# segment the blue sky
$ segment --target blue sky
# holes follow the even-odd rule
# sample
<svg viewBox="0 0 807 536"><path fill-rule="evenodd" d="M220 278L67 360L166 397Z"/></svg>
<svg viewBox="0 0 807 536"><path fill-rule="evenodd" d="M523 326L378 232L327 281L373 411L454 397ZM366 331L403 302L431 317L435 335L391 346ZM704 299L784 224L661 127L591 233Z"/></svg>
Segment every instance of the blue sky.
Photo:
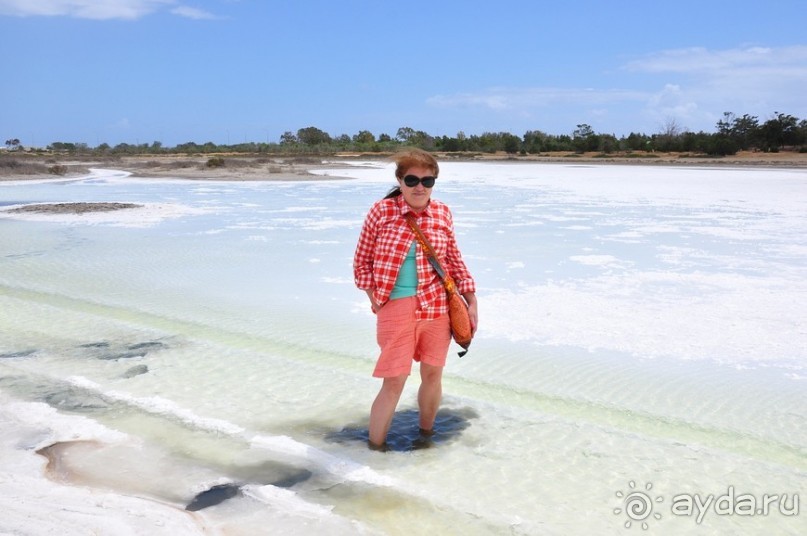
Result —
<svg viewBox="0 0 807 536"><path fill-rule="evenodd" d="M437 135L476 134L505 131L521 136L529 129L567 135L583 122L602 134L657 133L671 121L686 129L712 131L724 112L755 115L763 122L779 111L807 119L807 0L594 1L480 1L286 0L0 0L0 74L0 139L18 138L23 145L43 146L55 141L116 144L161 142L169 146L191 141L201 143L277 142L282 133L314 125L334 136L367 130L394 136L401 126Z"/></svg>

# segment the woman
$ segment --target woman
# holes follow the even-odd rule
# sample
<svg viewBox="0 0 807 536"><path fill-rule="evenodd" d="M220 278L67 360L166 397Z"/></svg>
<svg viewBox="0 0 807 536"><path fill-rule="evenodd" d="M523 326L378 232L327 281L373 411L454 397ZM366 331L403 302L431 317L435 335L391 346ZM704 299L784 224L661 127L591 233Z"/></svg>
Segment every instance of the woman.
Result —
<svg viewBox="0 0 807 536"><path fill-rule="evenodd" d="M373 205L365 218L354 257L354 277L357 287L367 292L372 310L377 316L377 338L381 353L372 376L383 378L382 386L371 408L369 428L369 447L376 450L386 450L386 439L395 410L414 360L420 363L421 384L418 393L420 433L425 436L431 436L442 393L442 373L451 340L446 293L441 281L403 216L410 212L415 215L417 223L435 250L444 268L455 280L458 290L468 304L472 328L475 333L478 321L475 283L462 258L456 242L451 211L445 204L430 197L440 167L434 157L426 151L411 149L395 155L397 186L384 198Z"/></svg>

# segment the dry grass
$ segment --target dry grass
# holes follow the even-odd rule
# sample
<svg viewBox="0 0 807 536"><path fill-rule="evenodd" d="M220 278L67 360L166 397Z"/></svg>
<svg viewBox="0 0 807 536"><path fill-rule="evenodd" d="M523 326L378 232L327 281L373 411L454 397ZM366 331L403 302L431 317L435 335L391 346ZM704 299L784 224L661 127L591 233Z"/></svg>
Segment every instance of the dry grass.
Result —
<svg viewBox="0 0 807 536"><path fill-rule="evenodd" d="M0 159L0 175L29 175L48 174L48 166L40 162L29 162L22 159L14 158L4 154Z"/></svg>

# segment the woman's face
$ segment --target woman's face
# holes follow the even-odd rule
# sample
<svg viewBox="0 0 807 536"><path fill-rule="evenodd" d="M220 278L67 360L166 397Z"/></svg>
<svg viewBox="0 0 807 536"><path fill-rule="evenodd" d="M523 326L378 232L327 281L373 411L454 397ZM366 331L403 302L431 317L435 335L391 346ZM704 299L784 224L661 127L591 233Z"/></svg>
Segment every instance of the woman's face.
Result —
<svg viewBox="0 0 807 536"><path fill-rule="evenodd" d="M432 188L427 188L421 183L411 187L406 185L403 179L398 179L399 184L405 201L413 210L418 211L425 209L429 202L432 190ZM419 178L428 177L434 177L432 170L427 167L416 166L408 169L403 176L414 176Z"/></svg>

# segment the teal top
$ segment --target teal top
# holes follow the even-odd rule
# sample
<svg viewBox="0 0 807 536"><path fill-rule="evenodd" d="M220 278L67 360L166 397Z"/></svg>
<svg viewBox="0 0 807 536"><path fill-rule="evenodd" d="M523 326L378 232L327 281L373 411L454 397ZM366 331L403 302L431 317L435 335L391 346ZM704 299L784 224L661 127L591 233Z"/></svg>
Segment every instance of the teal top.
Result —
<svg viewBox="0 0 807 536"><path fill-rule="evenodd" d="M415 241L413 240L412 244L399 271L396 281L390 295L390 299L395 299L415 296L416 294L418 280L417 277L416 250Z"/></svg>

